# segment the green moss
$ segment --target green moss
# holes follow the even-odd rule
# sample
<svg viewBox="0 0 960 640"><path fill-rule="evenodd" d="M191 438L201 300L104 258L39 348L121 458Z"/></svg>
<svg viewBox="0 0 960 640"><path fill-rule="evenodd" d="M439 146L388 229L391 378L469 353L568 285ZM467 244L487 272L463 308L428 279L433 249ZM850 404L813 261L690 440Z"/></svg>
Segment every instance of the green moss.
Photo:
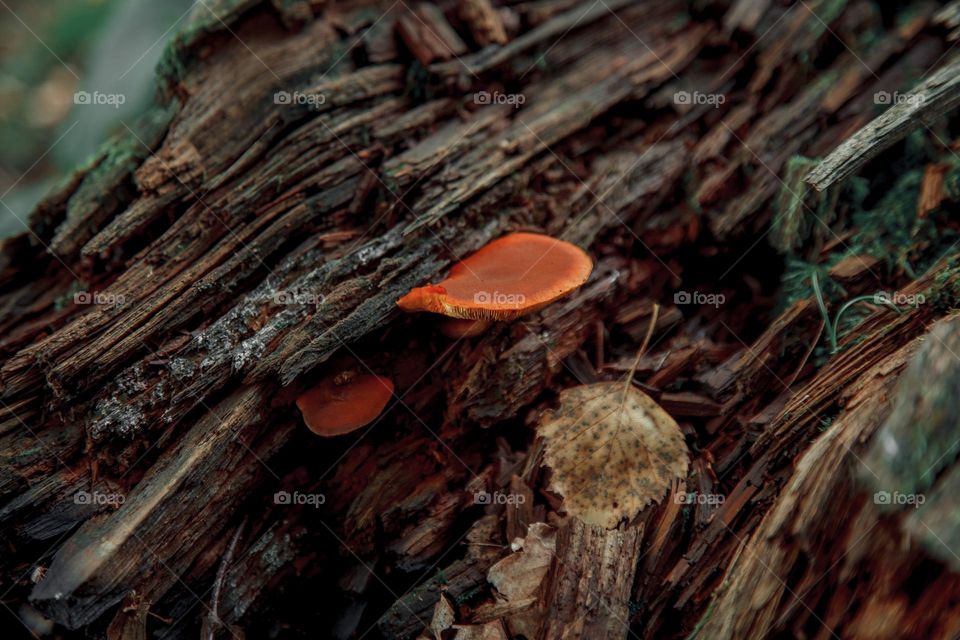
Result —
<svg viewBox="0 0 960 640"><path fill-rule="evenodd" d="M108 209L122 206L124 199L124 186L130 182L133 173L160 142L177 108L173 102L165 106L155 105L133 123L129 130L124 127L103 144L98 151L87 163L82 180L67 203L67 219L82 220L98 209Z"/></svg>
<svg viewBox="0 0 960 640"><path fill-rule="evenodd" d="M156 104L134 122L129 131L124 127L101 147L102 159L91 175L111 173L118 167L130 170L136 169L142 161L160 141L177 110L172 102L164 106Z"/></svg>
<svg viewBox="0 0 960 640"><path fill-rule="evenodd" d="M960 265L954 256L947 260L944 268L938 273L930 287L923 293L927 303L933 305L943 313L960 307Z"/></svg>
<svg viewBox="0 0 960 640"><path fill-rule="evenodd" d="M922 169L915 169L904 174L876 206L869 211L858 212L853 218L853 226L860 230L855 241L863 253L884 259L891 268L901 270L914 279L917 273L912 263L917 256L917 240L922 240L928 229L923 229L923 220L916 216L916 206L923 174Z"/></svg>
<svg viewBox="0 0 960 640"><path fill-rule="evenodd" d="M54 308L58 311L62 310L73 303L75 294L85 291L86 287L78 281L73 281L65 293L57 297L54 302Z"/></svg>
<svg viewBox="0 0 960 640"><path fill-rule="evenodd" d="M781 281L781 301L779 307L781 311L798 301L806 299L813 295L812 280L815 273L817 276L822 294L826 301L841 299L847 296L846 290L830 278L828 274L829 265L820 265L808 262L793 256L787 256L785 268Z"/></svg>
<svg viewBox="0 0 960 640"><path fill-rule="evenodd" d="M465 604L479 596L487 593L487 589L485 585L482 584L465 591L454 597L454 601L458 606Z"/></svg>
<svg viewBox="0 0 960 640"><path fill-rule="evenodd" d="M849 295L828 277L829 269L843 259L853 256L870 256L883 261L892 283L904 278L916 279L957 245L960 235L949 223L949 213L941 208L921 217L916 214L925 165L933 161L949 162L952 167L945 178L947 199L960 192L960 163L932 145L924 131L917 131L905 140L892 162L880 166L873 179L854 177L822 194L812 194L801 181L816 161L798 156L788 161L784 171L785 185L773 202L775 212L771 232L773 245L786 254L786 266L781 282L780 309L811 296L813 275L817 276L828 322L832 321ZM844 335L855 328L869 312L865 307L850 305L836 322L836 336ZM943 305L956 305L958 278L948 277L949 286L930 292L929 298ZM827 242L843 236L848 231L854 231L824 259L820 248Z"/></svg>

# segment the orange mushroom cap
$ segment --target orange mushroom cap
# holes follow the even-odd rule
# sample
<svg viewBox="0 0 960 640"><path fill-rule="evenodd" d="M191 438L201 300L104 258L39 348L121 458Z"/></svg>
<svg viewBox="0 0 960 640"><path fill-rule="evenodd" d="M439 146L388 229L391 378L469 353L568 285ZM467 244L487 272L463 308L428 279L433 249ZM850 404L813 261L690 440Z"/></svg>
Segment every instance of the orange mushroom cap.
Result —
<svg viewBox="0 0 960 640"><path fill-rule="evenodd" d="M374 375L357 375L343 382L335 378L329 379L301 394L296 401L306 424L316 434L327 437L345 434L365 426L378 417L393 394L394 385L390 379Z"/></svg>
<svg viewBox="0 0 960 640"><path fill-rule="evenodd" d="M582 250L573 244L544 235L528 233L514 233L493 241L453 267L448 278L437 284L415 288L397 301L399 307L407 312L427 311L462 319L485 320L510 320L539 309L581 286L588 279L593 267L592 259Z"/></svg>

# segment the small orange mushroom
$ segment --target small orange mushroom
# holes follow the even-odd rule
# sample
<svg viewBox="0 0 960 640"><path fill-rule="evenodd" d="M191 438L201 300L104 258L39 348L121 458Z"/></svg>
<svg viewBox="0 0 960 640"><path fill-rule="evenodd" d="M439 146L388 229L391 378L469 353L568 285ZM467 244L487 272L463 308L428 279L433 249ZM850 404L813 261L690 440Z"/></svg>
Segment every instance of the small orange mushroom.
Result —
<svg viewBox="0 0 960 640"><path fill-rule="evenodd" d="M578 288L588 279L593 267L592 259L582 250L573 244L544 235L528 233L514 233L493 241L453 267L448 278L439 283L413 289L397 301L399 307L407 312L427 311L465 320L511 320L539 309Z"/></svg>
<svg viewBox="0 0 960 640"><path fill-rule="evenodd" d="M365 426L378 417L393 394L394 385L390 379L375 375L356 375L352 376L340 376L327 380L303 393L297 398L296 403L308 427L318 435L327 437L345 434Z"/></svg>

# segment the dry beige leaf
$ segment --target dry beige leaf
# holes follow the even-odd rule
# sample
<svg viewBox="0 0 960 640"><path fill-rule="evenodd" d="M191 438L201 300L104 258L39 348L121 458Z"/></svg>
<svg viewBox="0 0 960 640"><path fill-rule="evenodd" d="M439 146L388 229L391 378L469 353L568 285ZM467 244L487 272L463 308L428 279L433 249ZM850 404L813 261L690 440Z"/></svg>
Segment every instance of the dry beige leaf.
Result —
<svg viewBox="0 0 960 640"><path fill-rule="evenodd" d="M514 552L501 559L488 570L488 580L495 589L496 605L492 608L506 624L512 636L535 637L544 611L538 607L540 588L556 554L556 529L544 523L531 523L525 538L518 538L513 544Z"/></svg>
<svg viewBox="0 0 960 640"><path fill-rule="evenodd" d="M488 570L488 580L505 599L513 601L518 601L535 596L542 580L548 570L556 550L556 529L544 523L532 523L528 528L527 536L515 542L516 547L514 552L504 557Z"/></svg>
<svg viewBox="0 0 960 640"><path fill-rule="evenodd" d="M430 629L437 640L441 640L443 632L450 628L455 621L455 613L453 607L447 598L442 593L435 607Z"/></svg>
<svg viewBox="0 0 960 640"><path fill-rule="evenodd" d="M624 518L632 518L652 501L659 502L673 479L687 476L688 452L680 427L654 400L631 384L620 382L604 382L570 388L560 393L560 407L544 416L537 431L545 444L545 462L552 470L550 489L563 496L566 512L589 524L613 529Z"/></svg>

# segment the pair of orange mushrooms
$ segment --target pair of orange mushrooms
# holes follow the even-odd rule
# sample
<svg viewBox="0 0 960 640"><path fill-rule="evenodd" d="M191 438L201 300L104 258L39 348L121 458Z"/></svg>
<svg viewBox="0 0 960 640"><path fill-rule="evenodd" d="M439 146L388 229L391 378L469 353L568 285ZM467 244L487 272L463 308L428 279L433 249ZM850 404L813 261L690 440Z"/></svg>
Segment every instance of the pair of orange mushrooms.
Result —
<svg viewBox="0 0 960 640"><path fill-rule="evenodd" d="M415 288L397 301L397 305L406 312L433 312L450 318L441 330L454 338L481 334L493 321L508 321L538 310L578 288L588 279L593 267L592 259L576 245L544 235L528 233L513 233L493 241L451 268L448 278L439 283ZM300 395L296 402L308 427L319 436L333 436L349 433L370 423L380 414L392 395L394 386L390 379L372 374L334 377Z"/></svg>

